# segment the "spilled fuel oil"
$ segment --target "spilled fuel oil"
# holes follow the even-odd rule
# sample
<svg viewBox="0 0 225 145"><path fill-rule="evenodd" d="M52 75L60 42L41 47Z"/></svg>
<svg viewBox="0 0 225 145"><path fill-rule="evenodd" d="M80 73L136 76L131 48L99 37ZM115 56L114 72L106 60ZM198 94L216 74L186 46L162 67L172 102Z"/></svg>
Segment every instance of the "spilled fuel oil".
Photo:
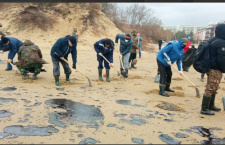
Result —
<svg viewBox="0 0 225 145"><path fill-rule="evenodd" d="M9 136L13 138L17 138L19 136L49 136L53 134L51 133L55 133L59 131L59 130L55 128L55 127L51 125L45 127L31 126L33 125L27 126L18 125L14 125L12 126L8 126L4 128L3 132L0 132L0 139L2 139Z"/></svg>
<svg viewBox="0 0 225 145"><path fill-rule="evenodd" d="M64 128L68 125L67 124L73 125L76 123L86 123L91 124L93 125L88 125L92 128L96 128L96 130L100 127L99 123L103 124L104 116L100 110L100 109L96 107L93 105L87 105L69 100L65 99L52 99L47 101L44 103L51 106L54 108L59 108L64 109L67 111L65 112L53 112L49 113L49 123L55 124L57 126Z"/></svg>

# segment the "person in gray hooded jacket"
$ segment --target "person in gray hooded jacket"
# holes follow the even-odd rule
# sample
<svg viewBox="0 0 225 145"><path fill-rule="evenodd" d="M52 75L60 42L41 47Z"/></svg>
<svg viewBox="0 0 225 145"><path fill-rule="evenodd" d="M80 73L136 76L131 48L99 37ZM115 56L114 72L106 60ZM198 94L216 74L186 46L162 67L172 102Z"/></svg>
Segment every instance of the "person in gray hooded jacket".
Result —
<svg viewBox="0 0 225 145"><path fill-rule="evenodd" d="M120 57L122 57L122 62L124 66L125 71L125 75L123 72L124 71L122 67L122 64L120 64L121 72L122 75L127 78L128 77L129 61L130 56L130 52L133 42L131 39L131 35L129 34L123 35L125 34L117 34L115 40L115 44L118 45L118 41L120 38Z"/></svg>

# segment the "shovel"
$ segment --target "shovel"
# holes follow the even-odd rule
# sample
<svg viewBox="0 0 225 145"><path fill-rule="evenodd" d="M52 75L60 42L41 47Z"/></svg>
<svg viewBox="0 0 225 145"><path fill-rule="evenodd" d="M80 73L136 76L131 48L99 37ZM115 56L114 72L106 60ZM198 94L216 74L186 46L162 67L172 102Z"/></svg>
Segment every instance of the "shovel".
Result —
<svg viewBox="0 0 225 145"><path fill-rule="evenodd" d="M89 84L92 88L92 84L90 79L83 73L77 69L74 69L77 71L88 79ZM64 61L72 67L72 65L70 65L70 63L65 59L62 60ZM57 55L58 55L56 52L54 53Z"/></svg>
<svg viewBox="0 0 225 145"><path fill-rule="evenodd" d="M4 63L0 58L0 64L4 64Z"/></svg>
<svg viewBox="0 0 225 145"><path fill-rule="evenodd" d="M183 77L188 81L195 87L196 93L196 97L200 98L200 94L199 90L193 82L191 82L183 73ZM172 64L171 66L179 73L179 72Z"/></svg>
<svg viewBox="0 0 225 145"><path fill-rule="evenodd" d="M17 69L14 67L12 63L10 63L12 67L16 72L17 73L18 73Z"/></svg>
<svg viewBox="0 0 225 145"><path fill-rule="evenodd" d="M117 73L119 77L121 75L119 71L117 71L114 67L110 67L113 68ZM110 63L103 55L99 55L102 56L110 65ZM124 81L126 80L124 79L123 79ZM123 78L124 78L124 77L123 76Z"/></svg>
<svg viewBox="0 0 225 145"><path fill-rule="evenodd" d="M122 66L123 70L122 72L124 75L125 71L124 66L122 61L121 56L119 56L120 62Z"/></svg>

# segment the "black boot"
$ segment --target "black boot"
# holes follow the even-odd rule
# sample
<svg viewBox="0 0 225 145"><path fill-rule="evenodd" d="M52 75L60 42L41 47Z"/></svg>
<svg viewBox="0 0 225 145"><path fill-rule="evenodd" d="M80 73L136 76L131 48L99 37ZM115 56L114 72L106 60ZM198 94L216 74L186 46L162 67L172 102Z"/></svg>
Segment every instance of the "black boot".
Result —
<svg viewBox="0 0 225 145"><path fill-rule="evenodd" d="M99 76L99 80L102 81L103 81L102 74L102 69L98 69Z"/></svg>
<svg viewBox="0 0 225 145"><path fill-rule="evenodd" d="M210 115L215 115L215 113L210 111L209 108L210 103L211 99L211 96L209 96L203 95L202 106L201 110L201 114Z"/></svg>
<svg viewBox="0 0 225 145"><path fill-rule="evenodd" d="M162 84L160 84L159 89L160 87L159 95L165 96L168 97L170 96L165 92L166 85Z"/></svg>
<svg viewBox="0 0 225 145"><path fill-rule="evenodd" d="M204 82L204 73L202 73L201 76L201 81Z"/></svg>
<svg viewBox="0 0 225 145"><path fill-rule="evenodd" d="M123 68L119 69L121 70L121 74L124 78L125 77L125 73Z"/></svg>
<svg viewBox="0 0 225 145"><path fill-rule="evenodd" d="M24 75L22 79L27 80L25 79L29 79L29 77L27 73L22 74Z"/></svg>
<svg viewBox="0 0 225 145"><path fill-rule="evenodd" d="M9 71L13 70L8 68L6 69L5 70L5 71Z"/></svg>
<svg viewBox="0 0 225 145"><path fill-rule="evenodd" d="M66 81L71 82L72 82L72 81L69 76L70 76L70 74L66 74Z"/></svg>
<svg viewBox="0 0 225 145"><path fill-rule="evenodd" d="M131 64L131 68L132 68L136 69L137 67L136 68L132 62Z"/></svg>
<svg viewBox="0 0 225 145"><path fill-rule="evenodd" d="M109 73L110 69L106 69L106 81L109 82L110 82Z"/></svg>
<svg viewBox="0 0 225 145"><path fill-rule="evenodd" d="M174 90L170 89L170 83L166 83L165 91L174 92L176 92Z"/></svg>
<svg viewBox="0 0 225 145"><path fill-rule="evenodd" d="M216 107L215 104L215 98L216 94L213 94L211 99L209 109L215 111L221 111L221 108Z"/></svg>
<svg viewBox="0 0 225 145"><path fill-rule="evenodd" d="M35 73L34 73L32 77L33 80L37 80L38 79L37 76L39 74Z"/></svg>
<svg viewBox="0 0 225 145"><path fill-rule="evenodd" d="M59 86L61 85L59 81L59 76L55 76L55 83L58 87Z"/></svg>
<svg viewBox="0 0 225 145"><path fill-rule="evenodd" d="M128 69L125 69L125 78L128 78Z"/></svg>

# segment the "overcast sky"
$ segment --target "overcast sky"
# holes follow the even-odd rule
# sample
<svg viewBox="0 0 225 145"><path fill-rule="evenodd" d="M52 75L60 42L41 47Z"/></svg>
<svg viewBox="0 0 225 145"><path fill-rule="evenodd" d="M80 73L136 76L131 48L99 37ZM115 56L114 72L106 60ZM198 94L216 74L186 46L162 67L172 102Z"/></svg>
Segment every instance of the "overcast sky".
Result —
<svg viewBox="0 0 225 145"><path fill-rule="evenodd" d="M156 17L157 15L161 20L164 26L165 25L180 25L185 24L202 25L208 25L211 21L213 22L217 22L223 20L225 21L225 3L140 3L138 4L143 4L150 8L154 9L156 13ZM124 6L128 6L131 4L135 4L133 3L117 3L121 6L123 4Z"/></svg>

